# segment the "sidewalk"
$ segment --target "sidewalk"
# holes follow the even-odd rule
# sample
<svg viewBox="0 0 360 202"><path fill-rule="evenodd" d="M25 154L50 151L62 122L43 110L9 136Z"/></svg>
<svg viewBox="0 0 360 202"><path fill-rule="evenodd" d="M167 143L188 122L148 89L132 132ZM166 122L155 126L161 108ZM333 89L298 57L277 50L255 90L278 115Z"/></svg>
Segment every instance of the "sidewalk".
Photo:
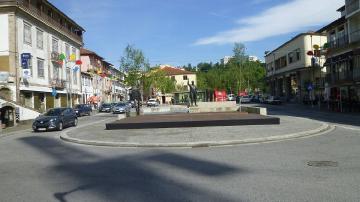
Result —
<svg viewBox="0 0 360 202"><path fill-rule="evenodd" d="M32 123L28 122L26 123L21 123L16 126L0 130L0 137L5 135L5 136L10 134L26 130L31 130L32 128Z"/></svg>
<svg viewBox="0 0 360 202"><path fill-rule="evenodd" d="M211 146L232 145L236 144L253 143L276 141L314 135L332 129L328 125L321 122L302 118L286 116L278 116L281 121L280 125L241 126L213 127L185 128L150 129L115 130L105 130L104 123L100 123L89 126L85 128L78 128L63 133L60 137L64 140L76 143L101 146L136 147L182 147Z"/></svg>

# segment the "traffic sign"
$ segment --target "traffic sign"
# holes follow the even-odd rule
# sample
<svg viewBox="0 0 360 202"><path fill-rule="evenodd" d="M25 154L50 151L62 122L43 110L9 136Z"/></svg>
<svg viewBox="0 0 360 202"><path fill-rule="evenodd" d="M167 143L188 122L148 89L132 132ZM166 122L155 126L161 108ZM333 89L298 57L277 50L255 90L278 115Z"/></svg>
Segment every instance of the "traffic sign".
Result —
<svg viewBox="0 0 360 202"><path fill-rule="evenodd" d="M312 91L313 89L313 85L310 83L307 88L308 91Z"/></svg>

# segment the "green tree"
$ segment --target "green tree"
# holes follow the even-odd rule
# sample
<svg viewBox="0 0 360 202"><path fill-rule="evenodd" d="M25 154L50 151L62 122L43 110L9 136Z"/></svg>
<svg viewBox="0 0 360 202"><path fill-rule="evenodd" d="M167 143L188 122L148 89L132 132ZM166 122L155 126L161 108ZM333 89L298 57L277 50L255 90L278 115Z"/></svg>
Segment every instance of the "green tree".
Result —
<svg viewBox="0 0 360 202"><path fill-rule="evenodd" d="M264 83L265 74L266 74L265 68L262 63L249 61L245 51L246 49L244 45L240 43L235 43L233 50L234 56L225 66L218 63L214 64L210 63L199 63L198 67L200 71L197 72L197 81L199 89L223 89L234 93L245 90L252 91L256 89L264 90L267 87Z"/></svg>
<svg viewBox="0 0 360 202"><path fill-rule="evenodd" d="M131 45L129 45L125 48L124 53L125 54L121 57L120 62L121 67L126 74L125 82L127 85L140 88L142 81L143 83L144 76L144 72L146 72L149 68L149 63L147 59L145 57L142 51L143 50L138 49Z"/></svg>
<svg viewBox="0 0 360 202"><path fill-rule="evenodd" d="M151 91L153 90L156 92L160 92L164 94L166 93L170 93L175 91L175 81L174 81L170 78L166 76L165 72L164 72L158 67L154 67L149 70L145 75L144 80L144 92L147 96L151 95Z"/></svg>

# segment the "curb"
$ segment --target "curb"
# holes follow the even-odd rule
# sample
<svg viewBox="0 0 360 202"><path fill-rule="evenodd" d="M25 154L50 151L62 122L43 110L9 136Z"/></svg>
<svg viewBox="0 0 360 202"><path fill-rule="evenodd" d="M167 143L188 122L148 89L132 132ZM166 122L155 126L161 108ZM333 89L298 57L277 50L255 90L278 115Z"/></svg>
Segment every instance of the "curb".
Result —
<svg viewBox="0 0 360 202"><path fill-rule="evenodd" d="M60 135L60 139L69 142L78 144L96 146L119 147L123 147L130 148L128 147L137 148L183 148L206 147L233 146L243 144L249 144L264 143L280 141L302 138L320 135L333 131L335 127L325 123L323 123L319 128L311 130L285 135L272 136L264 138L257 138L238 140L211 141L196 142L192 142L186 143L188 142L168 143L148 143L126 142L113 142L101 141L85 140L71 137L67 135L68 131L64 132Z"/></svg>

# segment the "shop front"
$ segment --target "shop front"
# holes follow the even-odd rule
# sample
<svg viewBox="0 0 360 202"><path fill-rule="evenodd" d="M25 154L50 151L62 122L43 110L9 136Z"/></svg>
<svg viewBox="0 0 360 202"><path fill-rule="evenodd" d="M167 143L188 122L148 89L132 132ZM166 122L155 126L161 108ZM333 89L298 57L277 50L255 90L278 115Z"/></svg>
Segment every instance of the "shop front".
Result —
<svg viewBox="0 0 360 202"><path fill-rule="evenodd" d="M15 107L10 104L5 103L1 105L0 106L0 126L2 129L10 127L13 127L15 124Z"/></svg>

